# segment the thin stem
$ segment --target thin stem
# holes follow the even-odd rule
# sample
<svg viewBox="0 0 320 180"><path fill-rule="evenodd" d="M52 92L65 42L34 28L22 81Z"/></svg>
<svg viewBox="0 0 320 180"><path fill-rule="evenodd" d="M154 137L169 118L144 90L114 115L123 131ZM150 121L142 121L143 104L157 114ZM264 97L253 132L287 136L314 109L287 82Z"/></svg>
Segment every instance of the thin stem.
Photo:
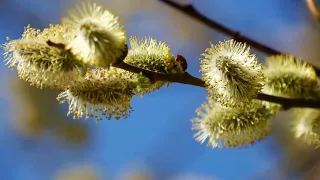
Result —
<svg viewBox="0 0 320 180"><path fill-rule="evenodd" d="M314 0L306 0L306 3L308 8L310 12L317 21L320 22L320 14L315 4Z"/></svg>
<svg viewBox="0 0 320 180"><path fill-rule="evenodd" d="M158 81L176 82L177 83L186 84L201 87L205 87L205 82L201 79L195 77L186 72L183 74L167 74L159 73L147 70L137 67L133 66L122 61L113 66L135 73L141 73L147 77L153 82ZM283 105L284 109L286 110L293 107L315 108L320 108L320 100L295 99L274 96L261 93L255 98L257 99L275 103Z"/></svg>
<svg viewBox="0 0 320 180"><path fill-rule="evenodd" d="M114 66L131 72L136 73L141 73L145 76L149 78L152 82L159 81L175 82L178 83L191 85L201 87L205 87L205 82L200 79L193 76L186 72L182 74L169 74L159 73L143 69L131 65L124 62L122 62L115 65Z"/></svg>
<svg viewBox="0 0 320 180"><path fill-rule="evenodd" d="M237 31L235 31L225 26L220 24L217 22L210 19L206 17L200 13L191 5L180 5L177 3L170 0L159 0L159 1L164 3L173 8L191 17L204 24L213 29L230 36L235 40L240 42L244 42L253 47L259 50L268 54L276 55L277 54L286 54L286 53L278 51L279 50L274 49L256 41L245 36L241 35L241 33ZM320 69L317 67L309 63L311 65L312 65L316 72L317 76L320 76ZM313 0L308 0L311 1Z"/></svg>

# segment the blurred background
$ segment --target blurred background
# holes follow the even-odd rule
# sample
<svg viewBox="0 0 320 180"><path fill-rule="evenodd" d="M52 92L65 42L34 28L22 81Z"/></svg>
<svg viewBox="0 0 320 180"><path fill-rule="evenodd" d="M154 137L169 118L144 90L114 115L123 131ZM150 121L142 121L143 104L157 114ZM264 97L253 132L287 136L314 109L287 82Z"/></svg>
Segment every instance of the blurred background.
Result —
<svg viewBox="0 0 320 180"><path fill-rule="evenodd" d="M0 123L0 178L7 180L146 180L219 180L266 179L320 179L318 164L319 152L290 138L288 127L290 111L279 114L273 124L274 128L271 136L249 148L219 150L201 145L194 140L190 119L196 116L195 111L205 100L207 94L203 89L186 85L175 84L148 95L143 98L136 97L132 103L134 111L129 118L118 121L114 119L101 121L97 125L94 119L84 120L75 120L66 115L68 110L67 104L59 105L56 97L59 92L37 89L18 79L15 71L11 71L3 63L0 67L0 112L2 116ZM271 0L267 1L245 0L176 0L176 3L191 4L203 15L262 43L281 51L293 54L320 67L320 46L319 25L309 12L304 0ZM121 22L125 25L128 35L142 37L149 36L167 43L175 54L182 54L188 61L190 73L200 78L199 61L200 56L209 45L209 42L216 43L230 38L155 0L94 0L120 17ZM13 39L20 38L25 26L29 24L36 28L45 28L51 23L59 23L61 17L66 15L66 10L73 7L77 0L1 0L0 11L0 44L5 43L7 36ZM253 48L253 52L263 61L266 54Z"/></svg>

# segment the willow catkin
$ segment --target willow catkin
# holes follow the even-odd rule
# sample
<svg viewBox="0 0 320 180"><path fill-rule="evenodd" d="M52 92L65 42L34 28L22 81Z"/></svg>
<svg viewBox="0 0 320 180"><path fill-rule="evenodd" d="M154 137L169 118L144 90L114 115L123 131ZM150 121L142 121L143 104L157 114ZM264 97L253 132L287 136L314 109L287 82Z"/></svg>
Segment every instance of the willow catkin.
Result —
<svg viewBox="0 0 320 180"><path fill-rule="evenodd" d="M76 6L78 7L69 11L69 16L62 18L62 24L66 24L72 26L76 32L76 36L71 42L68 46L71 50L78 58L82 60L84 64L91 66L102 67L109 67L116 62L117 62L118 58L122 57L126 49L126 39L127 41L126 33L117 16L100 6L94 3L83 3Z"/></svg>
<svg viewBox="0 0 320 180"><path fill-rule="evenodd" d="M235 40L227 40L229 41L221 42L216 45L211 44L211 47L206 49L205 52L200 60L200 65L202 74L202 78L206 84L206 88L210 96L214 98L219 103L226 106L240 106L251 101L261 91L264 81L264 76L262 72L262 67L257 58L254 54L250 54L250 49L246 47L246 44L234 41Z"/></svg>
<svg viewBox="0 0 320 180"><path fill-rule="evenodd" d="M194 136L196 140L202 144L208 139L208 146L215 148L244 147L254 143L265 138L270 132L270 128L269 119L273 117L274 114L259 101L255 100L245 106L234 108L221 106L209 98L207 103L204 103L197 111L198 117L192 120L192 128L197 131Z"/></svg>

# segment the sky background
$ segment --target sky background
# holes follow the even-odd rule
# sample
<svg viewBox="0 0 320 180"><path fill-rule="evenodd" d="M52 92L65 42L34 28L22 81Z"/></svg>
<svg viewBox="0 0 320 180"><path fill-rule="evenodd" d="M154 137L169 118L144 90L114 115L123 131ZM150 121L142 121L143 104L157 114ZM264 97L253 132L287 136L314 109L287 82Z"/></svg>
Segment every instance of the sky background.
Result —
<svg viewBox="0 0 320 180"><path fill-rule="evenodd" d="M75 165L89 164L94 166L104 179L119 179L119 174L124 172L126 168L147 169L151 171L155 179L164 180L184 175L195 175L212 180L218 179L222 180L249 179L274 166L281 153L273 144L273 138L269 137L249 148L243 149L230 149L220 150L201 145L194 140L190 120L196 116L195 111L206 99L206 93L203 89L186 85L175 84L148 95L143 98L136 97L132 102L134 111L128 119L117 120L104 120L96 124L94 119L84 120L74 120L70 117L66 118L67 104L60 105L54 98L55 93L40 91L32 96L29 91L21 90L20 95L10 88L17 71L11 71L2 63L0 70L1 95L0 100L0 112L3 116L0 120L0 178L8 180L38 180L51 179L62 169ZM214 0L195 0L190 2L203 14L249 37L279 50L291 53L315 64L320 65L319 56L319 27L308 13L304 1L280 0L259 1L253 0L226 0L222 1ZM119 16L126 28L128 36L136 36L140 37L149 36L167 43L171 48L173 54L182 54L188 61L189 67L188 72L200 78L199 67L199 57L209 45L209 42L216 43L229 38L187 17L159 2L148 0L96 0L101 4ZM76 1L72 0L65 2L61 0L2 0L0 8L0 43L3 44L8 36L12 39L20 38L25 26L29 24L33 27L44 28L50 23L59 23L60 17L66 15L65 9L72 7ZM61 142L50 129L51 124L42 135L36 138L25 137L13 130L11 121L17 119L23 119L27 113L22 112L28 107L20 105L23 93L28 95L33 100L37 98L36 110L47 113L48 119L60 112L63 121L76 121L86 126L89 135L87 141L79 145L67 145ZM252 50L263 60L265 54ZM50 107L44 105L50 94ZM49 107L60 109L55 112Z"/></svg>

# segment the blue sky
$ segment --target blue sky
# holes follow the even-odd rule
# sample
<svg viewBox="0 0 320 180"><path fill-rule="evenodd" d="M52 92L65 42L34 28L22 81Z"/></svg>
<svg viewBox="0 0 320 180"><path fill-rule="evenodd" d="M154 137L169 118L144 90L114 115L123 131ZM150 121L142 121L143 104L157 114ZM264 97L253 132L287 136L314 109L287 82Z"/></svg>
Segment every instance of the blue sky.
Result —
<svg viewBox="0 0 320 180"><path fill-rule="evenodd" d="M93 119L85 122L90 128L91 137L89 142L80 148L66 148L54 138L47 134L35 141L28 141L18 136L7 128L10 113L7 101L1 96L0 102L2 117L0 121L0 142L2 146L0 150L0 178L11 180L37 180L50 179L57 170L69 164L91 163L97 165L102 174L113 179L126 165L134 163L141 164L151 168L158 179L169 179L174 176L186 173L192 173L212 176L222 180L247 179L270 167L275 161L274 157L268 152L271 138L246 149L234 149L218 150L198 144L193 138L190 119L196 116L195 110L206 99L206 92L201 88L177 84L173 84L168 88L164 88L143 98L135 98L132 103L134 111L128 119L119 121L102 121L97 125ZM294 53L303 56L309 56L296 50L300 48L294 43L294 39L299 43L302 37L301 32L312 32L315 28L300 30L297 34L288 30L308 25L309 17L303 9L303 2L287 0L271 0L267 1L245 0L234 1L230 0L219 1L201 0L193 0L195 7L207 16L243 33L252 38L281 50ZM168 14L164 13L159 14L161 8L168 10L164 5L158 4L158 12L146 11L132 13L124 23L129 35L135 35L139 37L150 36L166 42L171 47L174 54L183 54L189 62L189 72L194 75L200 77L198 59L205 48L209 46L209 41L215 43L229 37L219 34L187 18L181 20L184 28L191 24L190 29L199 29L189 34L195 37L181 37L171 31ZM5 37L18 38L27 24L41 28L50 23L58 23L60 15L64 12L62 2L50 0L19 0L11 1L7 0L2 3L0 9L0 43L5 43ZM16 73L7 69L2 62L0 82L4 83L6 78ZM62 113L66 114L67 110L66 106L61 105ZM6 90L1 88L3 96L11 94ZM264 54L255 51L261 58Z"/></svg>

